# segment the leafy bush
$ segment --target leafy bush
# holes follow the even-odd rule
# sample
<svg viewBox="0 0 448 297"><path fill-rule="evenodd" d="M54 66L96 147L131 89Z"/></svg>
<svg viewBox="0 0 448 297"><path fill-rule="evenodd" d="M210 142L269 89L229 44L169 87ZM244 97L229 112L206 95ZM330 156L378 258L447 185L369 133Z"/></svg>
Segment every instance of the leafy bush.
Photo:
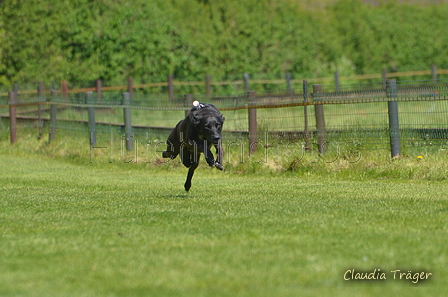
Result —
<svg viewBox="0 0 448 297"><path fill-rule="evenodd" d="M326 76L337 70L343 75L377 72L385 66L389 71L425 69L434 62L441 68L448 68L448 36L444 33L447 23L448 5L423 6L389 3L376 6L353 0L341 0L320 8L301 6L297 1L279 0L228 0L222 1L192 0L133 0L102 1L82 0L65 1L53 0L9 0L2 4L0 20L0 36L1 46L0 83L9 87L16 82L47 82L65 80L91 86L96 79L103 79L103 85L124 84L127 77L132 76L136 83L144 83L166 81L168 75L172 73L177 80L190 81L202 80L209 73L214 81L240 79L244 72L268 78L279 78L290 71L295 78Z"/></svg>

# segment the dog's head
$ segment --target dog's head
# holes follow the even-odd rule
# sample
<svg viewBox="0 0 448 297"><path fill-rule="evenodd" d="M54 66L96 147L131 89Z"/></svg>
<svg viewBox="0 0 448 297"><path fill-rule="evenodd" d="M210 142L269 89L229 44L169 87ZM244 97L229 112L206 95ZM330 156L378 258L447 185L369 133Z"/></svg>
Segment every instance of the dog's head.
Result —
<svg viewBox="0 0 448 297"><path fill-rule="evenodd" d="M223 124L225 119L221 113L215 108L208 109L204 109L199 112L193 116L193 121L192 121L196 131L206 140L214 144L218 144L221 139L221 135Z"/></svg>

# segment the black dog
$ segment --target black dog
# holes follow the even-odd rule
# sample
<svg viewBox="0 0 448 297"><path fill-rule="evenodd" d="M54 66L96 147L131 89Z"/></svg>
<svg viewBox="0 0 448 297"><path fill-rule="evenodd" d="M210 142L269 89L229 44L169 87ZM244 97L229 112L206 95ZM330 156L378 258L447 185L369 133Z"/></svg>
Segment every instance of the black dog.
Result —
<svg viewBox="0 0 448 297"><path fill-rule="evenodd" d="M184 120L181 120L171 132L167 141L167 150L162 153L162 157L174 159L179 153L183 165L189 169L186 181L184 185L185 190L188 191L191 187L191 182L195 169L198 167L200 154L203 153L207 162L211 167L215 167L220 170L223 170L222 162L224 151L223 153L221 134L222 128L225 118L213 104L198 104L198 106L194 106ZM210 150L212 144L216 149L216 161Z"/></svg>

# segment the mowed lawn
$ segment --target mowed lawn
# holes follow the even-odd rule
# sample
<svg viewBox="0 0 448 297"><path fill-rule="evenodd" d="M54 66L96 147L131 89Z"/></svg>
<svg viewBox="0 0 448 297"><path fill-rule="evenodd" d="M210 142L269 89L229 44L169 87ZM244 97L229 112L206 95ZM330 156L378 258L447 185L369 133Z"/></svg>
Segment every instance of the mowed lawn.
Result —
<svg viewBox="0 0 448 297"><path fill-rule="evenodd" d="M239 174L235 172L221 172L203 167L197 169L190 194L183 191L186 168L146 168L133 164L73 164L52 159L27 156L17 157L8 153L0 156L0 296L378 296L383 293L398 296L448 296L448 188L446 182L398 180L361 180L289 173ZM351 268L358 272L372 272L376 269L386 274L387 280L343 280ZM413 284L411 280L393 278L393 270L431 273L428 280Z"/></svg>

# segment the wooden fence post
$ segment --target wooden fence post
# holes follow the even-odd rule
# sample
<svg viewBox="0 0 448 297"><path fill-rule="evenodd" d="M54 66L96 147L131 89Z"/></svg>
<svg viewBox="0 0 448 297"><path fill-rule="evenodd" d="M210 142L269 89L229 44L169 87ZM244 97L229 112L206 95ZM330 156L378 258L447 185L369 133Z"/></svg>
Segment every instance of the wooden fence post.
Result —
<svg viewBox="0 0 448 297"><path fill-rule="evenodd" d="M340 87L339 71L335 71L334 76L335 86L335 90L337 93L338 91L339 93Z"/></svg>
<svg viewBox="0 0 448 297"><path fill-rule="evenodd" d="M174 99L174 92L173 77L172 75L168 75L168 85L169 99Z"/></svg>
<svg viewBox="0 0 448 297"><path fill-rule="evenodd" d="M124 117L125 135L126 145L126 149L129 151L133 150L133 137L131 119L131 112L130 110L131 100L129 92L125 92L124 94L123 92L123 102L124 108L123 106Z"/></svg>
<svg viewBox="0 0 448 297"><path fill-rule="evenodd" d="M40 140L42 137L43 131L42 110L42 105L45 100L44 95L44 86L42 82L41 81L38 85L38 123L37 121L38 129L38 139Z"/></svg>
<svg viewBox="0 0 448 297"><path fill-rule="evenodd" d="M397 101L388 101L389 128L390 139L391 153L392 158L400 156L400 135L399 124L398 105ZM397 98L397 88L395 79L391 79L386 81L387 88L386 92L388 98Z"/></svg>
<svg viewBox="0 0 448 297"><path fill-rule="evenodd" d="M250 92L250 88L249 75L248 73L244 73L243 75L243 79L245 88L245 92L247 93Z"/></svg>
<svg viewBox="0 0 448 297"><path fill-rule="evenodd" d="M128 91L130 98L131 101L133 98L133 79L134 78L130 77L128 79Z"/></svg>
<svg viewBox="0 0 448 297"><path fill-rule="evenodd" d="M387 72L386 68L382 68L382 75L383 89L386 89L387 73Z"/></svg>
<svg viewBox="0 0 448 297"><path fill-rule="evenodd" d="M317 138L318 150L320 154L324 154L326 150L326 132L324 114L324 106L321 104L314 104L316 122ZM313 101L315 101L315 99L319 97L319 96L322 92L322 85L320 84L317 84L313 85L313 97L314 97Z"/></svg>
<svg viewBox="0 0 448 297"><path fill-rule="evenodd" d="M289 72L287 72L285 76L287 88L288 93L291 95L293 92L291 82L291 73Z"/></svg>
<svg viewBox="0 0 448 297"><path fill-rule="evenodd" d="M49 142L55 140L56 136L56 130L57 120L56 122L57 114L57 106L55 103L56 99L58 94L56 90L52 90L51 92L51 96L50 115L50 125Z"/></svg>
<svg viewBox="0 0 448 297"><path fill-rule="evenodd" d="M304 105L304 134L305 146L305 150L309 150L310 148L309 133L308 114L308 109L307 111L308 106L306 105ZM308 87L307 80L303 80L303 101L304 103L308 103Z"/></svg>
<svg viewBox="0 0 448 297"><path fill-rule="evenodd" d="M210 75L206 75L205 85L206 89L206 95L209 96L211 95L211 77Z"/></svg>
<svg viewBox="0 0 448 297"><path fill-rule="evenodd" d="M97 101L98 103L101 102L102 96L102 80L98 79L97 81L96 79L96 91Z"/></svg>
<svg viewBox="0 0 448 297"><path fill-rule="evenodd" d="M438 77L437 74L437 68L436 64L432 64L431 66L432 80L435 82L437 82Z"/></svg>
<svg viewBox="0 0 448 297"><path fill-rule="evenodd" d="M16 130L17 126L16 115L16 109L17 99L16 92L12 91L14 92L9 92L9 110L10 130L10 141L12 145L16 142Z"/></svg>
<svg viewBox="0 0 448 297"><path fill-rule="evenodd" d="M193 95L191 94L187 94L185 95L185 99L184 103L186 108L185 111L185 117L187 117L189 113L191 108L193 107L192 102L193 104Z"/></svg>
<svg viewBox="0 0 448 297"><path fill-rule="evenodd" d="M86 92L87 100L87 104L89 105L88 110L88 119L89 131L90 143L91 147L96 145L96 130L95 115L94 108L92 105L94 104L93 93L92 91L88 91L90 92Z"/></svg>
<svg viewBox="0 0 448 297"><path fill-rule="evenodd" d="M62 97L67 98L68 98L68 82L66 81L61 81L61 93Z"/></svg>
<svg viewBox="0 0 448 297"><path fill-rule="evenodd" d="M256 152L257 148L257 109L255 108L248 108L248 112L249 142L249 151L250 155L251 155ZM256 91L246 92L249 99L249 105L253 105L252 100L256 98L256 94Z"/></svg>

